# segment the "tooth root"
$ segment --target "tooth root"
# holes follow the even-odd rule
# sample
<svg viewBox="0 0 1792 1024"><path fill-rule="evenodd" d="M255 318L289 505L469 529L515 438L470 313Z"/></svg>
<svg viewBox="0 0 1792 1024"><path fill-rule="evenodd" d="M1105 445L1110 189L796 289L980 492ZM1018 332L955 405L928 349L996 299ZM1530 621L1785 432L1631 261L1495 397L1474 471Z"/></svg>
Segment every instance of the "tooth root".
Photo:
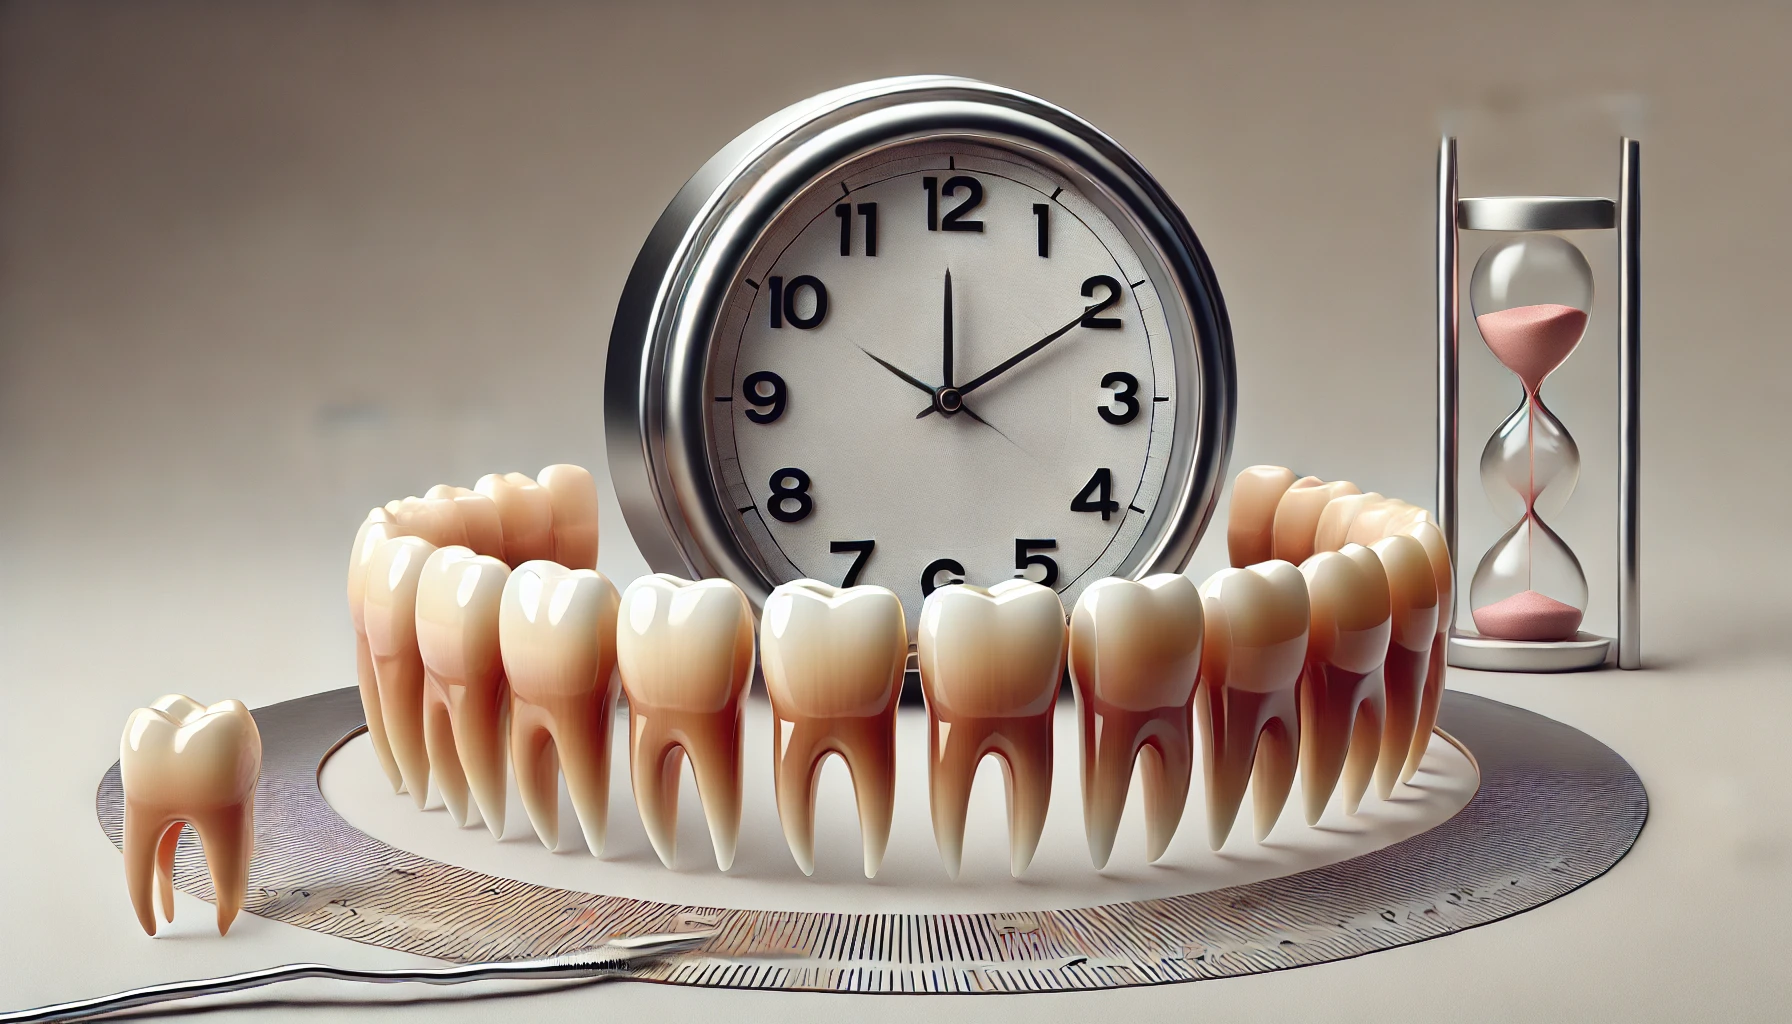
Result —
<svg viewBox="0 0 1792 1024"><path fill-rule="evenodd" d="M404 785L419 810L426 804L430 777L430 766L423 722L425 675L417 641L416 617L417 589L424 564L436 548L426 540L410 536L388 538L376 548L368 564L364 610L384 731Z"/></svg>
<svg viewBox="0 0 1792 1024"><path fill-rule="evenodd" d="M364 598L368 563L378 546L397 532L390 515L383 509L374 509L368 515L359 529L352 548L347 581L347 597L356 638L356 660L359 692L370 739L378 762L389 780L395 793L403 792L403 780L389 745L379 703L377 683L372 654L368 644L364 615Z"/></svg>
<svg viewBox="0 0 1792 1024"><path fill-rule="evenodd" d="M1192 773L1192 711L1186 706L1141 712L1111 707L1095 709L1087 701L1079 712L1082 719L1083 755L1082 772L1085 824L1092 864L1100 870L1110 859L1136 763L1139 772L1144 805L1148 861L1157 861L1167 849L1185 809Z"/></svg>
<svg viewBox="0 0 1792 1024"><path fill-rule="evenodd" d="M1384 669L1386 716L1375 773L1377 793L1384 800L1390 797L1413 746L1431 648L1436 636L1438 620L1437 589L1431 563L1422 543L1410 536L1399 534L1377 539L1371 547L1387 571L1391 603L1391 638Z"/></svg>
<svg viewBox="0 0 1792 1024"><path fill-rule="evenodd" d="M425 671L425 747L433 778L453 819L463 827L470 821L469 794L477 814L501 838L505 809L506 738L503 717L509 698L500 645L501 601L510 570L495 557L477 555L468 548L457 546L438 549L427 558L418 583L415 618L419 651Z"/></svg>
<svg viewBox="0 0 1792 1024"><path fill-rule="evenodd" d="M893 817L896 766L893 713L868 716L792 719L778 717L774 770L777 804L783 831L794 859L805 875L813 875L815 790L820 769L828 754L838 755L848 768L854 789L860 826L865 878L876 876L887 848Z"/></svg>
<svg viewBox="0 0 1792 1024"><path fill-rule="evenodd" d="M1311 598L1311 630L1300 690L1302 787L1308 824L1317 824L1341 778L1346 811L1354 814L1378 760L1385 705L1384 667L1391 631L1388 577L1377 555L1368 549L1354 544L1315 555L1301 566Z"/></svg>
<svg viewBox="0 0 1792 1024"><path fill-rule="evenodd" d="M1221 850L1233 828L1247 788L1254 780L1255 839L1265 840L1279 818L1292 787L1298 758L1299 719L1295 685L1291 682L1272 691L1261 692L1204 684L1202 699L1197 702L1198 725L1203 738L1206 797L1210 848Z"/></svg>
<svg viewBox="0 0 1792 1024"><path fill-rule="evenodd" d="M517 699L513 707L511 734L519 791L530 821L542 843L552 850L558 843L558 785L562 774L586 844L593 856L602 854L606 845L609 784L609 739L613 726L615 699L613 688L606 686L600 693L551 701L543 705Z"/></svg>
<svg viewBox="0 0 1792 1024"><path fill-rule="evenodd" d="M457 826L464 827L468 824L468 782L454 749L453 729L449 721L447 701L442 688L433 678L428 678L424 694L425 749L431 766L431 776L447 810Z"/></svg>
<svg viewBox="0 0 1792 1024"><path fill-rule="evenodd" d="M1296 476L1290 469L1273 466L1251 466L1240 472L1234 482L1227 524L1227 536L1230 564L1235 567L1244 567L1266 561L1274 557L1273 530L1277 507L1283 496L1295 482Z"/></svg>
<svg viewBox="0 0 1792 1024"><path fill-rule="evenodd" d="M1402 533L1420 541L1431 563L1437 590L1437 629L1429 653L1425 681L1411 747L1400 777L1402 782L1409 782L1419 769L1432 737L1446 682L1448 637L1454 620L1453 590L1454 571L1443 535L1435 524L1422 520L1406 526Z"/></svg>
<svg viewBox="0 0 1792 1024"><path fill-rule="evenodd" d="M540 486L547 491L551 508L553 560L572 568L596 568L599 549L599 513L596 485L591 473L582 467L568 464L556 464L545 468L536 476Z"/></svg>
<svg viewBox="0 0 1792 1024"><path fill-rule="evenodd" d="M1361 493L1355 485L1346 481L1326 482L1313 477L1303 477L1290 486L1277 506L1272 531L1274 559L1300 565L1317 550L1315 543L1321 517L1329 503L1336 498Z"/></svg>
<svg viewBox="0 0 1792 1024"><path fill-rule="evenodd" d="M742 805L741 766L741 714L745 705L737 702L731 715L637 707L631 698L631 769L638 809L652 845L666 868L675 866L678 790L683 761L690 761L709 830L718 870L729 870L737 847Z"/></svg>
<svg viewBox="0 0 1792 1024"><path fill-rule="evenodd" d="M1008 815L1011 875L1018 877L1029 867L1041 837L1049 805L1052 764L1052 715L1049 706L1043 714L1004 718L975 718L949 723L931 722L930 797L936 840L949 878L956 879L960 873L964 833L971 788L978 765L986 755L994 754L1003 766Z"/></svg>

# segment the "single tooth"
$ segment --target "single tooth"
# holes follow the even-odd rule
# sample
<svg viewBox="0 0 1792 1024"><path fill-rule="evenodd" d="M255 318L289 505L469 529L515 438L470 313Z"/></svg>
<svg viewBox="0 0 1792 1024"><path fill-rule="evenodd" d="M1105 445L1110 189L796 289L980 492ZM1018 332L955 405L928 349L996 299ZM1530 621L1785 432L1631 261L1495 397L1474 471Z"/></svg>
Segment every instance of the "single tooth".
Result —
<svg viewBox="0 0 1792 1024"><path fill-rule="evenodd" d="M948 876L958 877L970 791L978 764L986 755L995 754L1005 769L1012 876L1019 877L1030 863L1041 837L1049 804L1053 753L1052 723L1055 700L1064 671L1067 633L1063 608L1055 590L1018 578L986 588L962 584L937 588L924 602L918 627L918 662L929 721L929 781L933 827Z"/></svg>
<svg viewBox="0 0 1792 1024"><path fill-rule="evenodd" d="M1317 824L1342 775L1342 794L1346 813L1355 814L1378 760L1385 711L1384 665L1390 640L1390 603L1388 575L1374 552L1360 545L1346 545L1341 551L1320 551L1301 565L1310 596L1310 635L1300 689L1301 775L1307 823Z"/></svg>
<svg viewBox="0 0 1792 1024"><path fill-rule="evenodd" d="M1338 551L1345 546L1351 526L1362 513L1389 500L1377 492L1344 494L1327 503L1323 509L1314 530L1314 552Z"/></svg>
<svg viewBox="0 0 1792 1024"><path fill-rule="evenodd" d="M762 613L761 665L774 716L773 765L778 811L789 848L804 875L813 874L815 784L820 765L829 754L837 754L848 766L857 798L866 878L875 877L888 844L895 792L895 738L897 707L908 653L906 622L900 601L893 592L873 585L842 588L807 579L779 585L767 599Z"/></svg>
<svg viewBox="0 0 1792 1024"><path fill-rule="evenodd" d="M1263 841L1274 827L1292 788L1299 754L1300 724L1297 693L1308 639L1309 606L1305 579L1295 565L1276 560L1241 569L1221 569L1200 588L1205 613L1197 719L1203 740L1210 847L1219 851L1232 831L1248 782L1252 787L1256 840Z"/></svg>
<svg viewBox="0 0 1792 1024"><path fill-rule="evenodd" d="M1077 602L1069 626L1069 666L1080 722L1084 820L1092 861L1098 870L1108 863L1136 762L1142 767L1148 860L1155 861L1163 855L1182 818L1191 778L1193 758L1193 701L1199 676L1203 633L1203 602L1194 582L1182 574L1160 574L1138 582L1117 578L1102 579L1091 585Z"/></svg>
<svg viewBox="0 0 1792 1024"><path fill-rule="evenodd" d="M403 792L403 780L389 745L380 706L374 664L367 637L364 614L364 598L368 564L379 545L398 533L390 511L381 508L371 510L358 531L352 548L347 577L347 598L357 644L357 665L359 692L371 742L378 762L390 781L395 793Z"/></svg>
<svg viewBox="0 0 1792 1024"><path fill-rule="evenodd" d="M497 506L491 497L468 488L439 484L430 488L425 495L426 499L450 498L462 532L454 543L461 543L478 554L501 559L503 554L503 532Z"/></svg>
<svg viewBox="0 0 1792 1024"><path fill-rule="evenodd" d="M1304 477L1292 484L1277 506L1272 534L1274 558L1297 566L1313 554L1319 520L1326 507L1334 498L1360 493L1355 485L1347 481L1324 482L1314 477Z"/></svg>
<svg viewBox="0 0 1792 1024"><path fill-rule="evenodd" d="M423 667L417 643L416 618L417 587L425 561L436 549L431 543L414 535L387 538L376 547L368 563L364 599L364 615L385 734L404 786L419 809L426 803L430 773L423 723Z"/></svg>
<svg viewBox="0 0 1792 1024"><path fill-rule="evenodd" d="M1430 562L1437 587L1437 630L1429 654L1429 661L1411 748L1401 773L1401 782L1409 781L1416 773L1428 748L1445 688L1447 661L1447 641L1454 619L1453 592L1454 572L1447 545L1440 529L1427 519L1415 522L1405 528L1405 534L1419 541L1424 548Z"/></svg>
<svg viewBox="0 0 1792 1024"><path fill-rule="evenodd" d="M723 579L687 580L660 573L635 580L624 593L617 631L617 658L630 709L630 765L635 802L650 840L665 867L672 867L675 857L678 789L683 758L690 759L707 820L718 869L726 871L733 862L741 818L742 725L746 695L754 668L753 614L745 597L735 585Z"/></svg>
<svg viewBox="0 0 1792 1024"><path fill-rule="evenodd" d="M529 560L553 560L552 512L551 496L536 481L521 473L513 473L489 474L477 480L475 490L490 497L496 504L502 526L504 561L514 568Z"/></svg>
<svg viewBox="0 0 1792 1024"><path fill-rule="evenodd" d="M1429 519L1429 511L1398 499L1389 498L1372 504L1360 510L1351 522L1345 539L1345 543L1354 543L1370 546L1384 537L1400 533L1413 522Z"/></svg>
<svg viewBox="0 0 1792 1024"><path fill-rule="evenodd" d="M120 744L120 772L124 797L123 846L128 892L143 929L152 936L157 933L152 890L158 890L165 919L174 920L172 874L177 841L183 825L193 827L205 854L215 894L219 933L225 935L244 901L254 840L254 804L261 763L261 742L254 719L244 704L232 699L206 706L181 695L167 695L128 716Z"/></svg>
<svg viewBox="0 0 1792 1024"><path fill-rule="evenodd" d="M1273 466L1251 466L1240 472L1234 482L1227 526L1227 540L1231 566L1243 567L1270 560L1273 556L1273 530L1277 507L1283 496L1295 482L1295 474L1289 469Z"/></svg>
<svg viewBox="0 0 1792 1024"><path fill-rule="evenodd" d="M465 543L466 534L460 515L451 497L420 497L411 496L389 504L387 508L396 525L396 534L419 537L438 547Z"/></svg>
<svg viewBox="0 0 1792 1024"><path fill-rule="evenodd" d="M1438 618L1437 587L1432 565L1424 546L1416 538L1402 534L1376 540L1371 549L1381 561L1388 578L1391 607L1391 633L1385 666L1386 719L1375 776L1378 794L1384 800L1390 796L1413 746L1431 650L1436 638Z"/></svg>
<svg viewBox="0 0 1792 1024"><path fill-rule="evenodd" d="M515 774L525 809L541 842L551 850L558 845L558 775L562 772L589 852L601 856L606 841L611 737L617 694L617 632L618 592L606 577L592 569L570 569L548 560L533 560L516 567L504 585L498 621L499 644L511 694L510 743Z"/></svg>
<svg viewBox="0 0 1792 1024"><path fill-rule="evenodd" d="M431 773L448 811L459 826L467 825L469 788L478 813L496 838L502 838L505 808L506 770L505 718L509 697L499 646L499 607L509 569L501 561L461 546L439 548L426 559L417 586L416 611L417 642L425 674L424 707L425 742Z"/></svg>
<svg viewBox="0 0 1792 1024"><path fill-rule="evenodd" d="M556 464L544 468L537 476L540 486L548 493L551 510L553 560L571 568L596 568L599 548L599 515L596 485L591 473L582 467L569 464Z"/></svg>

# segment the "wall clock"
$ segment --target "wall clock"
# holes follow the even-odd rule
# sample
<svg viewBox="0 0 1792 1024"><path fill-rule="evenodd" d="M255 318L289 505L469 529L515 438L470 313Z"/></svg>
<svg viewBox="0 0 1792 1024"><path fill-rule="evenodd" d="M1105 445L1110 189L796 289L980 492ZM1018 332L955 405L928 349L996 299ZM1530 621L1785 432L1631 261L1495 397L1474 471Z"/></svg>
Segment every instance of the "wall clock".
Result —
<svg viewBox="0 0 1792 1024"><path fill-rule="evenodd" d="M604 402L609 464L631 533L656 571L731 578L757 603L778 583L799 578L889 587L902 598L912 630L925 595L940 586L1025 576L1057 588L1068 607L1094 579L1183 569L1219 496L1234 426L1235 384L1230 329L1218 285L1194 232L1158 183L1107 135L1063 109L1014 91L956 77L889 78L830 92L778 112L721 149L678 193L653 229L624 287L610 342Z"/></svg>

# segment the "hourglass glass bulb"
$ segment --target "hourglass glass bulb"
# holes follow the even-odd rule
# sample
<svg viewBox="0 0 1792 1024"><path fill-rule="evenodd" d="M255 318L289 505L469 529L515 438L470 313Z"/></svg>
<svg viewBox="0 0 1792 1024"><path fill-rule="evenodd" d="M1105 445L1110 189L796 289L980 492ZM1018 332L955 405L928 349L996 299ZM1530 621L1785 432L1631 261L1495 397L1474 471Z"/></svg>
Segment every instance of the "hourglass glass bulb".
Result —
<svg viewBox="0 0 1792 1024"><path fill-rule="evenodd" d="M1492 504L1503 517L1519 517L1529 509L1547 517L1562 509L1578 483L1580 456L1577 443L1541 400L1527 396L1486 443L1479 465L1482 484Z"/></svg>
<svg viewBox="0 0 1792 1024"><path fill-rule="evenodd" d="M1583 335L1592 298L1592 272L1583 254L1572 243L1551 234L1523 234L1490 247L1478 261L1471 282L1471 302L1479 331L1492 353L1523 382L1527 394L1535 395L1543 380L1571 354Z"/></svg>

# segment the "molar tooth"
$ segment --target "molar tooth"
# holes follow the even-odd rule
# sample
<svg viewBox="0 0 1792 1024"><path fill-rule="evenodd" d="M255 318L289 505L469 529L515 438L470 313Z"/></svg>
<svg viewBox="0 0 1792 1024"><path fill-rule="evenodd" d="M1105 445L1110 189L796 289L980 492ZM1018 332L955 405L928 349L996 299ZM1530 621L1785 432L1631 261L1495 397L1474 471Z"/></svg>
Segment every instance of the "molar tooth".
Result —
<svg viewBox="0 0 1792 1024"><path fill-rule="evenodd" d="M498 616L498 642L511 693L510 741L512 762L526 812L542 844L553 850L558 844L558 777L562 772L588 849L595 857L603 852L607 831L610 743L617 690L617 591L607 578L591 569L570 569L548 560L530 560L511 571L503 587Z"/></svg>
<svg viewBox="0 0 1792 1024"><path fill-rule="evenodd" d="M437 549L429 542L413 535L387 538L375 548L366 568L364 616L385 733L404 786L420 810L426 802L430 775L423 723L423 667L417 643L416 616L417 587L425 561Z"/></svg>
<svg viewBox="0 0 1792 1024"><path fill-rule="evenodd" d="M1081 729L1081 754L1085 825L1092 861L1099 870L1108 862L1137 759L1142 766L1148 861L1163 855L1182 817L1192 773L1193 747L1192 706L1199 674L1203 632L1202 599L1193 581L1180 574L1161 574L1137 582L1113 577L1093 583L1076 603L1069 625L1069 664Z"/></svg>
<svg viewBox="0 0 1792 1024"><path fill-rule="evenodd" d="M1291 485L1278 504L1272 532L1274 558L1297 566L1313 554L1319 521L1327 505L1335 498L1360 493L1357 486L1347 481L1326 482L1314 477L1303 477Z"/></svg>
<svg viewBox="0 0 1792 1024"><path fill-rule="evenodd" d="M596 485L591 473L582 467L569 464L555 464L542 469L536 478L548 495L551 509L553 560L571 568L596 568L599 548L599 515Z"/></svg>
<svg viewBox="0 0 1792 1024"><path fill-rule="evenodd" d="M509 698L499 644L499 607L509 569L500 561L459 545L436 549L425 561L417 587L416 622L418 646L425 673L424 710L425 744L432 775L456 824L467 825L469 788L477 811L495 837L503 837L507 768L504 720Z"/></svg>
<svg viewBox="0 0 1792 1024"><path fill-rule="evenodd" d="M449 499L452 503L453 512L461 531L451 542L465 545L477 554L501 559L503 552L503 535L501 521L496 504L491 497L468 488L438 483L425 493L425 499Z"/></svg>
<svg viewBox="0 0 1792 1024"><path fill-rule="evenodd" d="M502 526L503 560L514 568L529 560L552 560L554 549L552 531L552 497L538 482L521 473L513 473L489 474L477 480L475 490L490 497L496 506Z"/></svg>
<svg viewBox="0 0 1792 1024"><path fill-rule="evenodd" d="M1344 547L1351 527L1355 520L1367 510L1377 507L1388 500L1376 492L1344 494L1327 503L1322 510L1314 532L1314 552L1337 551Z"/></svg>
<svg viewBox="0 0 1792 1024"><path fill-rule="evenodd" d="M1390 498L1372 504L1360 510L1352 520L1345 538L1345 543L1356 543L1369 547L1382 538L1403 532L1405 528L1415 522L1429 519L1429 512L1399 499Z"/></svg>
<svg viewBox="0 0 1792 1024"><path fill-rule="evenodd" d="M812 579L779 585L766 600L762 616L761 665L774 716L773 761L778 810L789 848L804 874L813 874L815 782L822 761L831 753L839 755L849 768L857 798L866 878L875 877L889 839L895 791L895 737L897 708L907 657L906 622L899 599L891 591L875 586L837 588Z"/></svg>
<svg viewBox="0 0 1792 1024"><path fill-rule="evenodd" d="M389 744L379 702L379 694L373 660L367 637L364 608L368 564L374 552L384 541L399 534L390 512L382 508L371 510L358 531L352 548L347 577L347 598L357 644L356 654L359 692L368 728L368 734L379 764L389 779L395 793L404 791L403 781Z"/></svg>
<svg viewBox="0 0 1792 1024"><path fill-rule="evenodd" d="M1298 761L1300 731L1297 692L1308 639L1309 605L1305 578L1292 564L1277 560L1245 568L1220 570L1201 587L1205 627L1196 715L1203 739L1210 846L1217 851L1224 845L1239 811L1247 784L1252 783L1256 839L1260 842L1272 831L1292 788Z"/></svg>
<svg viewBox="0 0 1792 1024"><path fill-rule="evenodd" d="M465 531L460 514L451 497L421 497L411 496L388 504L386 509L396 525L395 534L419 537L438 547L464 543Z"/></svg>
<svg viewBox="0 0 1792 1024"><path fill-rule="evenodd" d="M1375 552L1355 544L1313 555L1301 567L1310 595L1310 634L1300 688L1301 773L1307 823L1316 825L1341 777L1346 813L1354 814L1374 772L1379 753L1385 710L1384 666L1390 638L1390 602L1388 576Z"/></svg>
<svg viewBox="0 0 1792 1024"><path fill-rule="evenodd" d="M1230 562L1233 567L1243 567L1270 560L1273 556L1273 528L1279 502L1295 481L1295 473L1283 467L1261 465L1249 467L1239 473L1234 482L1227 524L1227 539Z"/></svg>
<svg viewBox="0 0 1792 1024"><path fill-rule="evenodd" d="M1004 767L1008 801L1011 873L1018 878L1030 863L1041 836L1050 799L1053 709L1065 665L1066 627L1062 604L1054 590L1026 580L1007 580L987 589L963 584L940 587L925 600L918 628L918 661L929 720L929 786L936 839L949 877L958 877L970 790L978 763L988 754L996 755Z"/></svg>
<svg viewBox="0 0 1792 1024"><path fill-rule="evenodd" d="M690 759L709 828L718 868L725 871L732 865L741 820L742 720L754 664L753 615L745 597L735 585L723 579L687 580L661 573L635 580L624 593L616 634L618 663L629 701L631 778L638 810L650 840L662 863L671 868L675 859L678 789L682 760Z"/></svg>
<svg viewBox="0 0 1792 1024"><path fill-rule="evenodd" d="M1432 647L1436 639L1439 609L1436 582L1431 562L1423 545L1415 538L1401 533L1376 541L1371 548L1383 565L1388 578L1391 606L1391 633L1385 666L1386 717L1375 774L1378 795L1385 800L1390 796L1413 746Z"/></svg>
<svg viewBox="0 0 1792 1024"><path fill-rule="evenodd" d="M1428 520L1419 520L1407 526L1403 532L1421 543L1429 559L1437 587L1437 631L1430 651L1423 692L1411 747L1401 774L1401 782L1409 781L1417 771L1428 748L1445 688L1447 663L1447 641L1454 619L1453 593L1454 573L1447 545L1440 529Z"/></svg>
<svg viewBox="0 0 1792 1024"><path fill-rule="evenodd" d="M120 775L124 795L123 846L128 892L143 929L151 936L157 932L152 891L158 889L165 919L173 921L172 872L177 842L182 826L192 826L204 851L215 893L219 933L225 935L243 903L254 842L254 802L261 761L260 733L246 706L232 699L206 706L181 695L168 695L128 716L120 743Z"/></svg>

